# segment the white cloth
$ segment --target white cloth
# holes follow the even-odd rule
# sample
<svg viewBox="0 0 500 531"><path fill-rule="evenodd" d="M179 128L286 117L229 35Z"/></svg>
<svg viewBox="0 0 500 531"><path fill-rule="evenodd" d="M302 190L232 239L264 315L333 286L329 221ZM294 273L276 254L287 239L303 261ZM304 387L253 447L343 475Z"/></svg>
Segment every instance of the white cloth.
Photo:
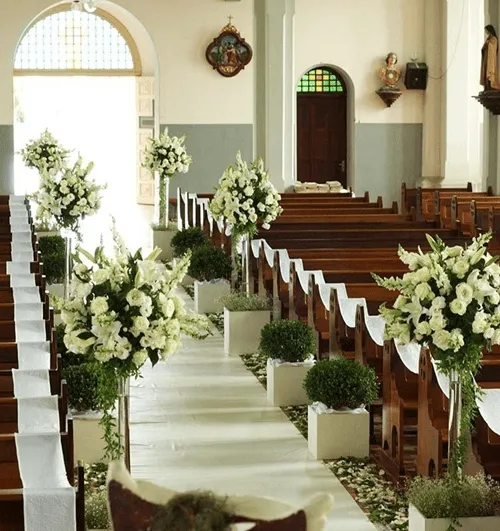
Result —
<svg viewBox="0 0 500 531"><path fill-rule="evenodd" d="M30 287L35 286L35 279L34 275L28 272L29 273L13 274L10 275L10 286L13 288L19 288Z"/></svg>
<svg viewBox="0 0 500 531"><path fill-rule="evenodd" d="M33 303L19 303L14 306L14 318L16 322L23 321L41 321L43 318L43 304L40 302Z"/></svg>
<svg viewBox="0 0 500 531"><path fill-rule="evenodd" d="M349 328L355 328L356 320L356 310L358 305L360 305L366 309L366 300L363 298L344 298L339 296L338 301L341 315L344 322Z"/></svg>
<svg viewBox="0 0 500 531"><path fill-rule="evenodd" d="M18 433L47 433L45 432L59 433L60 426L59 421L58 396L44 396L46 397L26 398L17 398L18 414Z"/></svg>
<svg viewBox="0 0 500 531"><path fill-rule="evenodd" d="M444 395L448 398L449 398L449 387L450 389L449 381L449 377L439 371L438 366L438 365L435 360L431 357L431 360L438 383Z"/></svg>
<svg viewBox="0 0 500 531"><path fill-rule="evenodd" d="M50 387L49 374L47 370L28 370L12 369L12 373L14 388L14 396L17 398L34 398L51 396Z"/></svg>
<svg viewBox="0 0 500 531"><path fill-rule="evenodd" d="M365 307L365 322L366 328L372 340L379 346L383 346L384 342L384 338L385 322L381 316L377 315L373 316L368 314Z"/></svg>
<svg viewBox="0 0 500 531"><path fill-rule="evenodd" d="M272 267L274 266L274 249L271 247L269 245L264 239L263 242L264 251L266 259L266 260L269 266Z"/></svg>
<svg viewBox="0 0 500 531"><path fill-rule="evenodd" d="M40 293L39 288L35 286L36 287L26 287L12 288L13 292L13 298L15 304L24 303L35 303L40 302Z"/></svg>
<svg viewBox="0 0 500 531"><path fill-rule="evenodd" d="M419 373L419 362L421 349L420 345L413 343L402 345L395 342L396 349L403 363L412 373L417 374Z"/></svg>
<svg viewBox="0 0 500 531"><path fill-rule="evenodd" d="M309 281L311 274L314 278L314 282L317 284L324 284L323 272L320 270L309 271L297 270L297 274L299 281L300 286L305 294L308 294L309 290Z"/></svg>
<svg viewBox="0 0 500 531"><path fill-rule="evenodd" d="M47 340L43 342L17 342L18 360L19 371L32 370L48 370L50 367L50 344Z"/></svg>
<svg viewBox="0 0 500 531"><path fill-rule="evenodd" d="M500 389L482 389L483 396L476 399L477 405L481 415L491 430L500 436L500 410L499 406L500 402Z"/></svg>
<svg viewBox="0 0 500 531"><path fill-rule="evenodd" d="M41 320L15 321L15 325L16 341L23 342L42 342L46 340L46 328L45 321Z"/></svg>
<svg viewBox="0 0 500 531"><path fill-rule="evenodd" d="M27 261L21 262L22 261L15 262L9 261L11 262L6 262L6 268L7 274L11 275L15 275L24 274L30 273L31 261Z"/></svg>
<svg viewBox="0 0 500 531"><path fill-rule="evenodd" d="M263 239L255 239L251 241L251 248L254 258L258 258L259 257L260 249Z"/></svg>
<svg viewBox="0 0 500 531"><path fill-rule="evenodd" d="M23 483L24 527L25 531L68 531L76 529L75 492L67 480L62 449L60 434L44 433L46 434L16 434L15 437L20 475Z"/></svg>

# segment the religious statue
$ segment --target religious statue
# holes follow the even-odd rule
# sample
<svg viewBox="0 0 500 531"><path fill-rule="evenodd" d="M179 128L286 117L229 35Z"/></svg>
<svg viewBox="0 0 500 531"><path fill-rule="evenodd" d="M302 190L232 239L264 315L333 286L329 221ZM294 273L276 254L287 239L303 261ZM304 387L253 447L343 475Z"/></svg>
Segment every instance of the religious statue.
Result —
<svg viewBox="0 0 500 531"><path fill-rule="evenodd" d="M221 31L218 37L213 40L206 50L206 57L211 66L220 73L223 77L232 77L238 74L252 59L252 49L232 23L232 18L230 15L229 22Z"/></svg>
<svg viewBox="0 0 500 531"><path fill-rule="evenodd" d="M498 77L498 49L499 47L498 40L495 29L492 25L488 25L485 27L486 39L481 51L481 66L480 83L484 88L485 91L500 90L500 83Z"/></svg>
<svg viewBox="0 0 500 531"><path fill-rule="evenodd" d="M379 77L383 83L383 85L380 90L383 91L398 91L400 90L397 84L401 76L401 70L395 66L398 60L396 53L390 52L387 56L385 60L385 66L379 70Z"/></svg>

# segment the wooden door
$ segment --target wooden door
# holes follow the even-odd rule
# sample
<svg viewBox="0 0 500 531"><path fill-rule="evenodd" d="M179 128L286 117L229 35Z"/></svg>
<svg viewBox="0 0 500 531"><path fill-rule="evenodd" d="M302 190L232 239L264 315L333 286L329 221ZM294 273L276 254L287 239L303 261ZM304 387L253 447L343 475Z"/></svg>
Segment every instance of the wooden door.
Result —
<svg viewBox="0 0 500 531"><path fill-rule="evenodd" d="M318 93L299 93L297 97L297 159L298 181L324 183L328 181L340 181L346 188L347 184L346 172L347 140L347 99L345 93L338 94Z"/></svg>

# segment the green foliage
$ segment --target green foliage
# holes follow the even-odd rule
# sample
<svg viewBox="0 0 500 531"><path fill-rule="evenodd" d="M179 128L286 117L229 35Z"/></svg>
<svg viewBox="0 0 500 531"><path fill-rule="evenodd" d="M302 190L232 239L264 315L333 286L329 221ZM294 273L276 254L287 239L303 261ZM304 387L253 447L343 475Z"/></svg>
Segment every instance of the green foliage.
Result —
<svg viewBox="0 0 500 531"><path fill-rule="evenodd" d="M256 294L250 295L240 292L234 292L219 299L229 311L241 312L242 311L262 311L271 309L271 301L269 297L265 296L261 296Z"/></svg>
<svg viewBox="0 0 500 531"><path fill-rule="evenodd" d="M102 490L100 491L92 492L86 496L85 503L85 517L86 525L89 530L96 529L106 529L110 528L110 522L107 504L107 490Z"/></svg>
<svg viewBox="0 0 500 531"><path fill-rule="evenodd" d="M68 389L68 402L70 408L80 412L92 410L99 410L98 387L98 375L101 367L95 362L82 362L84 363L73 365L69 365L62 370L62 378L67 381Z"/></svg>
<svg viewBox="0 0 500 531"><path fill-rule="evenodd" d="M192 251L196 248L202 246L209 245L209 239L199 227L191 227L178 232L172 237L171 243L174 257L181 257L186 254L186 252L190 250Z"/></svg>
<svg viewBox="0 0 500 531"><path fill-rule="evenodd" d="M375 372L371 367L361 365L356 361L341 357L322 360L310 369L304 380L304 388L310 400L323 403L328 407L339 409L343 407L354 409L363 405L367 406L378 398L378 385Z"/></svg>
<svg viewBox="0 0 500 531"><path fill-rule="evenodd" d="M452 519L452 529L457 525L457 518L494 516L500 509L500 486L488 477L480 474L475 476L464 476L459 481L448 475L439 479L423 477L417 477L410 482L407 493L408 501L412 504L427 518L447 518Z"/></svg>
<svg viewBox="0 0 500 531"><path fill-rule="evenodd" d="M208 246L194 248L191 259L188 274L195 279L199 281L209 281L219 279L229 279L231 275L232 267L230 259L222 249Z"/></svg>
<svg viewBox="0 0 500 531"><path fill-rule="evenodd" d="M41 254L41 260L43 264L43 270L48 284L62 283L64 279L66 268L66 263L65 240L61 236L55 235L53 236L43 236L39 238L38 248Z"/></svg>
<svg viewBox="0 0 500 531"><path fill-rule="evenodd" d="M227 531L230 526L230 520L231 516L228 508L226 499L217 496L210 492L187 492L175 496L155 515L151 527L151 531L171 531L175 530L206 531Z"/></svg>
<svg viewBox="0 0 500 531"><path fill-rule="evenodd" d="M306 324L300 321L286 320L278 320L267 324L261 331L260 348L261 353L270 358L277 359L287 362L303 362L316 352L315 341L313 330Z"/></svg>

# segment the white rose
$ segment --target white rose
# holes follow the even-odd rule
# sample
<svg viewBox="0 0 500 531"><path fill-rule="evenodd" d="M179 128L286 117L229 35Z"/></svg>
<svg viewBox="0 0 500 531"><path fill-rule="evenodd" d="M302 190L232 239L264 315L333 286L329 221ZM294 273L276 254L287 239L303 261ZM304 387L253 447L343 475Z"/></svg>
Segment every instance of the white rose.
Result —
<svg viewBox="0 0 500 531"><path fill-rule="evenodd" d="M99 269L93 272L93 280L96 285L98 285L102 284L107 281L110 277L109 270L105 269Z"/></svg>
<svg viewBox="0 0 500 531"><path fill-rule="evenodd" d="M458 284L455 291L456 291L456 295L459 300L467 303L468 304L472 301L473 295L473 291L472 287L468 284L464 282Z"/></svg>
<svg viewBox="0 0 500 531"><path fill-rule="evenodd" d="M431 327L427 321L422 321L417 324L416 329L416 333L417 333L423 336L429 335L433 332L432 331Z"/></svg>
<svg viewBox="0 0 500 531"><path fill-rule="evenodd" d="M126 299L128 303L132 306L141 306L145 298L145 294L139 290L134 288L135 289L130 290L126 296Z"/></svg>
<svg viewBox="0 0 500 531"><path fill-rule="evenodd" d="M495 291L488 297L489 302L494 305L498 305L500 301L500 295L499 293Z"/></svg>
<svg viewBox="0 0 500 531"><path fill-rule="evenodd" d="M103 314L107 312L109 308L108 303L105 297L96 297L91 303L90 308L92 313L97 316Z"/></svg>
<svg viewBox="0 0 500 531"><path fill-rule="evenodd" d="M137 367L141 367L145 363L148 358L148 352L145 350L141 350L136 352L135 352L133 356L133 362L136 366Z"/></svg>
<svg viewBox="0 0 500 531"><path fill-rule="evenodd" d="M141 333L141 332L145 332L149 327L150 325L149 321L146 317L142 316L136 316L133 321L133 325L134 329Z"/></svg>
<svg viewBox="0 0 500 531"><path fill-rule="evenodd" d="M432 330L437 331L442 329L446 327L447 322L445 318L442 313L439 311L434 313L429 321L429 324Z"/></svg>
<svg viewBox="0 0 500 531"><path fill-rule="evenodd" d="M440 349L446 351L451 347L451 335L449 331L443 330L438 330L433 334L432 339L435 346Z"/></svg>
<svg viewBox="0 0 500 531"><path fill-rule="evenodd" d="M498 330L495 330L492 337L491 342L494 345L499 345L500 343L500 330L496 329Z"/></svg>
<svg viewBox="0 0 500 531"><path fill-rule="evenodd" d="M440 296L434 298L431 305L432 309L439 310L444 309L446 306L446 301L444 297Z"/></svg>
<svg viewBox="0 0 500 531"><path fill-rule="evenodd" d="M434 298L434 295L428 283L426 282L421 282L421 283L417 285L415 289L415 293L418 298L422 300Z"/></svg>
<svg viewBox="0 0 500 531"><path fill-rule="evenodd" d="M460 279L464 278L466 274L469 270L469 263L464 259L458 259L455 263L452 268L453 273L455 273L459 279Z"/></svg>
<svg viewBox="0 0 500 531"><path fill-rule="evenodd" d="M488 328L484 331L483 336L486 339L492 339L494 335L495 331L492 327Z"/></svg>
<svg viewBox="0 0 500 531"><path fill-rule="evenodd" d="M488 318L489 316L485 313L481 311L476 313L474 320L472 324L472 329L473 333L478 334L482 334L488 327Z"/></svg>
<svg viewBox="0 0 500 531"><path fill-rule="evenodd" d="M459 315L464 315L467 309L468 303L462 300L456 299L454 299L450 304L450 309L452 313Z"/></svg>

